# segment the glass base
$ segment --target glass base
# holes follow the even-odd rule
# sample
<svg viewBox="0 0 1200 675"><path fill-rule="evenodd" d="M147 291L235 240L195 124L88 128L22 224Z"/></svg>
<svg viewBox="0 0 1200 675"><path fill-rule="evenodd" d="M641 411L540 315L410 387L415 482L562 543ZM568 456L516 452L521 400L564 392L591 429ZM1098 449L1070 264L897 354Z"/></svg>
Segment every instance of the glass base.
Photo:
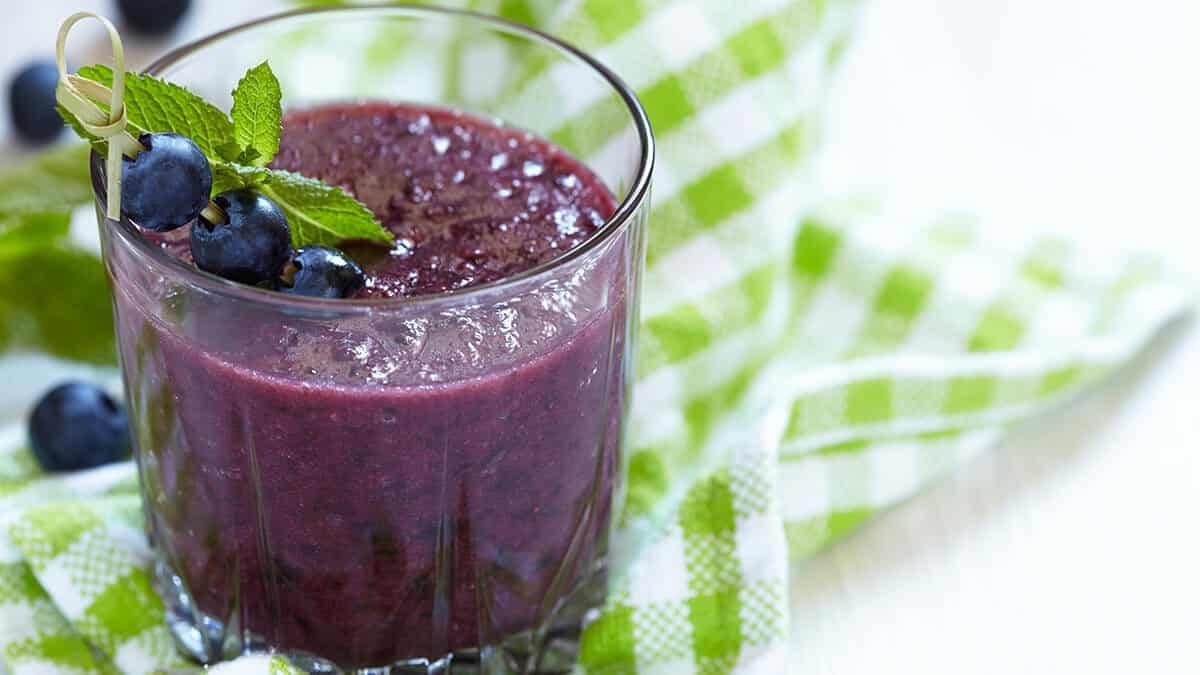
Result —
<svg viewBox="0 0 1200 675"><path fill-rule="evenodd" d="M240 627L236 616L221 620L201 612L195 605L180 576L160 560L155 569L156 587L166 606L167 622L177 648L186 657L205 666L247 655L282 655L303 672L318 675L563 675L571 672L577 660L581 630L603 602L606 587L604 570L599 567L572 593L562 600L549 618L542 626L509 636L497 644L458 650L435 659L419 658L366 668L344 669L318 656L297 651L276 649L260 636Z"/></svg>

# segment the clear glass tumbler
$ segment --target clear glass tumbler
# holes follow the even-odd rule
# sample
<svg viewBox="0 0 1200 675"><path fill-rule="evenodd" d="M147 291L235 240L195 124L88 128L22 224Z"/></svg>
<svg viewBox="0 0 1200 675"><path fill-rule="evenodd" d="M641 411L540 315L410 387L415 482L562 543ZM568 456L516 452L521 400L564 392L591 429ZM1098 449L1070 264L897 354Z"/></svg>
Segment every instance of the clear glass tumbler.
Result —
<svg viewBox="0 0 1200 675"><path fill-rule="evenodd" d="M284 653L310 672L560 673L570 669L582 620L603 597L608 536L621 502L623 429L627 412L653 148L647 117L626 85L588 55L528 28L475 14L426 7L330 7L271 17L208 37L164 56L147 71L189 88L228 108L230 91L245 70L267 59L282 78L286 108L364 99L458 107L555 140L590 166L616 195L620 207L594 236L551 262L499 282L437 295L390 300L323 300L294 297L229 282L183 264L143 237L131 223L104 220L103 191L97 190L104 257L111 280L120 352L160 592L181 649L205 664L260 650ZM102 185L101 165L93 160L94 183Z"/></svg>

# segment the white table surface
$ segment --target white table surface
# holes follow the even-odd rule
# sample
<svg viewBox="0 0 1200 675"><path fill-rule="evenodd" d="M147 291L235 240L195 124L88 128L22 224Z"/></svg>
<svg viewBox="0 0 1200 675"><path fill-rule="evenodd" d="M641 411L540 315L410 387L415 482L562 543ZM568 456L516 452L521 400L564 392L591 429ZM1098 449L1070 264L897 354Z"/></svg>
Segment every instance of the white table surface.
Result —
<svg viewBox="0 0 1200 675"><path fill-rule="evenodd" d="M933 490L869 524L864 530L796 570L793 592L794 656L791 672L847 675L893 673L1200 673L1200 451L1200 332L1186 322L1173 328L1133 367L1064 412L1034 422ZM836 92L830 140L821 173L831 192L875 190L916 206L944 205L976 209L993 221L1040 227L1163 252L1195 280L1192 263L1200 256L1200 6L1189 0L872 0ZM0 80L27 57L49 51L57 21L76 8L111 11L105 0L37 0L0 24ZM274 2L199 0L181 36L193 35L267 10ZM143 61L166 46L136 45L132 57ZM21 152L2 141L0 163ZM0 139L9 137L4 114Z"/></svg>

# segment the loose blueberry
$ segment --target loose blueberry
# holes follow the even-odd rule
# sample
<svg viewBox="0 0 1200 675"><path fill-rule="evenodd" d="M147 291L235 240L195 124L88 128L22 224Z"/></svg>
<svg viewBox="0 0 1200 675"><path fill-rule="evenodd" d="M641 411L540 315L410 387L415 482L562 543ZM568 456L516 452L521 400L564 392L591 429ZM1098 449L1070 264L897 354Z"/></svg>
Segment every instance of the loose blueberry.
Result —
<svg viewBox="0 0 1200 675"><path fill-rule="evenodd" d="M27 66L16 75L9 86L10 109L14 127L21 137L30 143L46 143L56 138L64 128L64 124L56 109L56 91L58 80L57 66L51 61L38 61Z"/></svg>
<svg viewBox="0 0 1200 675"><path fill-rule="evenodd" d="M136 31L148 35L160 35L170 32L187 12L191 4L190 0L118 0L118 5L125 24Z"/></svg>
<svg viewBox="0 0 1200 675"><path fill-rule="evenodd" d="M38 402L29 419L28 430L31 450L41 466L48 472L82 470L121 460L130 454L130 437L127 414L124 409L105 392L94 385L78 382L69 382L52 389Z"/></svg>
<svg viewBox="0 0 1200 675"><path fill-rule="evenodd" d="M139 226L157 232L173 230L194 220L208 203L212 185L212 174L210 165L202 150L189 138L175 133L156 133L142 135L139 140L145 149L133 159L123 158L122 211L127 218Z"/></svg>
<svg viewBox="0 0 1200 675"><path fill-rule="evenodd" d="M295 270L290 287L284 285L279 289L285 293L310 297L333 298L343 298L362 288L365 283L365 276L360 266L341 251L321 246L309 246L298 250L292 261Z"/></svg>
<svg viewBox="0 0 1200 675"><path fill-rule="evenodd" d="M195 264L201 269L225 278L247 284L255 284L276 279L291 257L290 232L286 217L280 208L271 200L252 190L238 189L219 194L212 200L223 212L226 222L214 223L203 217L191 228L190 248Z"/></svg>

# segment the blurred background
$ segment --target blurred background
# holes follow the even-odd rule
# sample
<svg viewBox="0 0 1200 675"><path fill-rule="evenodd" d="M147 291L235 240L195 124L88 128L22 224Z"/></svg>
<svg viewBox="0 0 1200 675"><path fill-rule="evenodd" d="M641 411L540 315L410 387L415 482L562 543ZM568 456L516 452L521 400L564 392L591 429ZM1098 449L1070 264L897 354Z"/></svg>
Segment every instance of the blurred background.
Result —
<svg viewBox="0 0 1200 675"><path fill-rule="evenodd" d="M1052 673L1198 672L1193 632L1200 623L1200 546L1192 520L1200 511L1200 396L1200 335L1192 325L1175 325L1139 363L1066 412L1027 427L937 487L796 570L793 586L794 673ZM1184 0L1147 0L1134 4L1104 0L869 0L834 93L819 178L828 194L879 194L900 211L946 207L970 210L994 228L1032 228L1162 253L1193 281L1200 240L1200 39L1200 4ZM70 12L86 9L116 16L111 0L8 0L8 14L0 27L0 75L6 83L32 59L51 58L56 25ZM131 65L141 66L173 44L288 5L276 0L197 0L173 33L129 40ZM35 357L8 358L0 364L7 386L0 394L0 419L17 419L57 365ZM12 133L5 85L0 120L0 167L35 151ZM86 240L95 222L89 215L79 220L77 236Z"/></svg>

